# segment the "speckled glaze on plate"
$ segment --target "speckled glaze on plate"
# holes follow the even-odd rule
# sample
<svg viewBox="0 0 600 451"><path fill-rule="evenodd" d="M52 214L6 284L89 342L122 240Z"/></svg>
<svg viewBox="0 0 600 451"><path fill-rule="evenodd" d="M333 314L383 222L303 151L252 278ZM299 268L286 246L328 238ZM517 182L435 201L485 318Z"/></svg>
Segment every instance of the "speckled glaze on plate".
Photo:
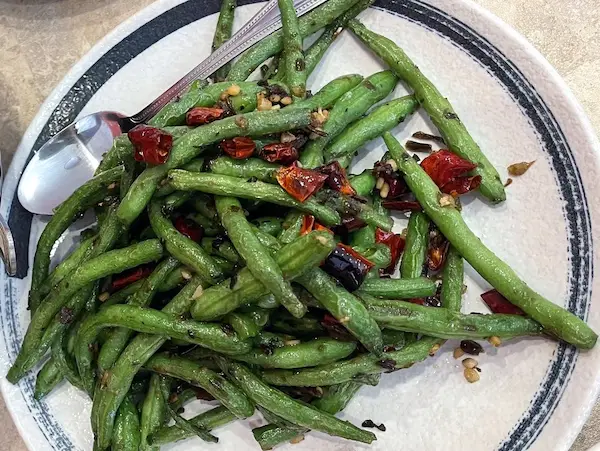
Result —
<svg viewBox="0 0 600 451"><path fill-rule="evenodd" d="M463 121L504 177L508 164L525 160L538 160L533 168L509 187L507 203L493 208L477 198L467 198L463 215L482 240L510 264L536 290L585 319L600 331L600 301L593 301L592 292L598 288L593 269L598 253L594 243L600 242L594 227L600 216L598 143L591 127L574 98L554 70L524 39L486 11L465 0L382 0L361 16L367 25L398 42L452 102ZM363 388L341 416L357 425L368 418L387 426L370 450L461 450L467 447L479 450L567 450L584 422L599 391L600 349L583 352L541 338L512 341L495 350L488 346L480 358L481 380L472 386L463 380L461 365L451 357L452 341L434 358L412 368L384 376L378 387ZM26 303L30 262L45 219L31 216L21 208L15 195L19 176L32 151L76 117L100 110L137 111L208 54L219 5L218 0L158 1L120 26L84 57L48 98L25 135L5 180L1 211L9 221L18 244L19 278L7 279L2 271L0 310L0 375L4 376L15 357L29 321ZM30 450L91 450L90 403L83 394L65 384L41 402L33 401L34 376L29 376L16 386L0 381L5 401ZM350 33L343 33L309 82L313 90L339 75L350 73L369 74L383 67ZM257 416L216 431L221 441L214 449L258 449L249 429L264 422ZM293 450L345 450L369 448L313 432ZM485 311L478 295L489 287L468 267L464 312ZM422 112L417 114L394 131L403 141L416 130L434 130ZM354 167L357 171L370 166L384 152L380 140L370 144ZM244 0L235 20L239 26L261 6ZM55 261L61 258L74 244L73 234L67 234L56 249ZM180 450L202 446L195 438L165 448ZM398 216L395 228L402 230L406 220ZM408 92L400 85L394 95ZM190 413L207 407L199 403Z"/></svg>

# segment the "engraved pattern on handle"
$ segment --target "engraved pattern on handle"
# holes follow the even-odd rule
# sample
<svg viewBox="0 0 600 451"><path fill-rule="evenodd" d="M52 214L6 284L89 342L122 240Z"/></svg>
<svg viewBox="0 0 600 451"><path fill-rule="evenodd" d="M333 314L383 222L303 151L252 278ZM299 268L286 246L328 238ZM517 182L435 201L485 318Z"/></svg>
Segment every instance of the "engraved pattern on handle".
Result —
<svg viewBox="0 0 600 451"><path fill-rule="evenodd" d="M208 77L220 68L262 39L281 28L281 19L277 0L271 0L245 25L222 46L162 94L153 102L141 111L129 119L136 124L145 122L155 115L173 99L180 95L197 79L204 79ZM295 5L298 16L302 15L325 2L327 0L296 0Z"/></svg>

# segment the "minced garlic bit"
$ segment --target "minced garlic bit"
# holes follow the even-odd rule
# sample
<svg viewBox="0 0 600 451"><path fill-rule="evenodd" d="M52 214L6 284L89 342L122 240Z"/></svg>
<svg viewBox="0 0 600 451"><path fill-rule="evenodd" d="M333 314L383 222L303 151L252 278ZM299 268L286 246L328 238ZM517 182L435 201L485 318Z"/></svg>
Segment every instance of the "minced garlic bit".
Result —
<svg viewBox="0 0 600 451"><path fill-rule="evenodd" d="M454 197L452 195L448 194L442 194L442 195L439 200L439 205L442 207L456 207L456 201Z"/></svg>
<svg viewBox="0 0 600 451"><path fill-rule="evenodd" d="M480 380L479 372L474 368L465 368L464 372L464 376L466 380L470 383L474 383Z"/></svg>
<svg viewBox="0 0 600 451"><path fill-rule="evenodd" d="M271 110L272 106L272 104L265 96L263 92L257 94L257 110L260 111L266 111Z"/></svg>
<svg viewBox="0 0 600 451"><path fill-rule="evenodd" d="M350 321L350 317L348 316L344 316L346 317L342 317L339 321L340 323L345 324L349 322Z"/></svg>
<svg viewBox="0 0 600 451"><path fill-rule="evenodd" d="M293 134L289 132L283 132L280 137L280 142L282 143L286 143L293 142L296 140L296 136Z"/></svg>
<svg viewBox="0 0 600 451"><path fill-rule="evenodd" d="M521 162L513 164L508 167L508 173L512 176L520 176L526 173L530 167L534 164L536 160L534 160L530 162Z"/></svg>
<svg viewBox="0 0 600 451"><path fill-rule="evenodd" d="M185 269L181 271L181 274L184 280L190 280L192 278L192 274L187 270Z"/></svg>
<svg viewBox="0 0 600 451"><path fill-rule="evenodd" d="M499 347L502 343L501 339L500 338L496 336L493 336L488 338L488 342L493 346L495 347Z"/></svg>
<svg viewBox="0 0 600 451"><path fill-rule="evenodd" d="M379 177L376 182L376 189L381 190L385 182L385 179L381 177Z"/></svg>
<svg viewBox="0 0 600 451"><path fill-rule="evenodd" d="M289 105L293 103L293 100L290 96L286 96L281 99L280 103L286 106Z"/></svg>
<svg viewBox="0 0 600 451"><path fill-rule="evenodd" d="M281 109L281 105L277 104L275 106L274 104L271 108L271 110L279 110Z"/></svg>
<svg viewBox="0 0 600 451"><path fill-rule="evenodd" d="M465 354L463 350L459 347L458 347L454 349L453 353L453 357L456 359L462 358L461 357Z"/></svg>
<svg viewBox="0 0 600 451"><path fill-rule="evenodd" d="M236 84L234 84L230 86L226 91L228 95L234 97L240 94L241 90L240 86Z"/></svg>
<svg viewBox="0 0 600 451"><path fill-rule="evenodd" d="M429 356L433 357L438 350L440 349L440 345L435 343L429 351Z"/></svg>
<svg viewBox="0 0 600 451"><path fill-rule="evenodd" d="M388 183L384 183L380 190L380 197L384 199L388 197L390 189L390 185Z"/></svg>
<svg viewBox="0 0 600 451"><path fill-rule="evenodd" d="M329 117L329 111L327 110L323 110L323 109L319 107L317 111L312 113L311 116L311 126L315 128L320 129L327 120Z"/></svg>
<svg viewBox="0 0 600 451"><path fill-rule="evenodd" d="M98 300L103 303L104 302L110 297L110 294L108 292L104 292L99 295Z"/></svg>
<svg viewBox="0 0 600 451"><path fill-rule="evenodd" d="M203 295L203 289L202 285L199 285L195 290L192 296L192 299L195 300L199 298Z"/></svg>
<svg viewBox="0 0 600 451"><path fill-rule="evenodd" d="M281 96L278 94L272 94L271 96L270 94L269 100L273 103L279 103L281 100Z"/></svg>
<svg viewBox="0 0 600 451"><path fill-rule="evenodd" d="M110 186L109 184L107 188L109 189L107 190L114 190L112 189L116 188L117 184L115 182L111 183Z"/></svg>
<svg viewBox="0 0 600 451"><path fill-rule="evenodd" d="M283 342L285 346L295 346L300 344L302 342L299 340L288 340Z"/></svg>
<svg viewBox="0 0 600 451"><path fill-rule="evenodd" d="M465 358L462 362L463 366L466 368L472 369L476 368L478 364L477 360L474 359L470 357L469 358Z"/></svg>
<svg viewBox="0 0 600 451"><path fill-rule="evenodd" d="M394 159L390 159L386 161L386 164L391 166L394 172L398 170L398 167L396 161Z"/></svg>

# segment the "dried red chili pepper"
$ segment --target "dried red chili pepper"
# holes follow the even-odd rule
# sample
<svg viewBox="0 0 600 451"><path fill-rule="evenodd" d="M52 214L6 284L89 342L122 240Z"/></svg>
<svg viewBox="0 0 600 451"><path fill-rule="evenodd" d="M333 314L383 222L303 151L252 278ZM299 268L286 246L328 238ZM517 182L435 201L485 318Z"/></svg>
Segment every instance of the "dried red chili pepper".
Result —
<svg viewBox="0 0 600 451"><path fill-rule="evenodd" d="M382 204L384 208L392 210L405 212L408 211L421 211L422 207L418 201L407 201L395 200L393 201L384 201Z"/></svg>
<svg viewBox="0 0 600 451"><path fill-rule="evenodd" d="M391 262L389 266L379 271L384 274L392 274L394 273L405 246L405 238L401 235L385 231L377 227L375 235L375 239L376 243L384 244L388 246L391 252Z"/></svg>
<svg viewBox="0 0 600 451"><path fill-rule="evenodd" d="M481 180L481 176L466 176L465 174L476 168L476 165L462 158L447 150L441 150L430 155L421 162L421 166L444 193L450 194L457 196L473 190L479 187Z"/></svg>
<svg viewBox="0 0 600 451"><path fill-rule="evenodd" d="M220 146L224 153L235 159L244 159L248 158L252 156L256 148L256 144L252 139L245 137L236 137L236 138L225 140L220 143Z"/></svg>
<svg viewBox="0 0 600 451"><path fill-rule="evenodd" d="M320 323L326 330L329 336L335 339L342 341L355 341L355 339L345 327L334 317L330 314L326 313Z"/></svg>
<svg viewBox="0 0 600 451"><path fill-rule="evenodd" d="M481 176L478 175L474 176L465 176L459 177L447 183L440 188L442 192L456 196L463 194L476 189L480 186L481 182Z"/></svg>
<svg viewBox="0 0 600 451"><path fill-rule="evenodd" d="M382 178L389 187L389 191L386 199L395 199L408 191L408 187L398 172L394 171L393 167L389 164L381 162L377 162L374 167L373 173L375 177Z"/></svg>
<svg viewBox="0 0 600 451"><path fill-rule="evenodd" d="M217 108L200 107L196 107L189 110L186 114L186 124L190 126L195 126L204 125L222 118L225 112L223 109Z"/></svg>
<svg viewBox="0 0 600 451"><path fill-rule="evenodd" d="M437 271L441 269L445 261L449 246L449 242L437 228L433 228L430 232L427 257L427 268L432 271Z"/></svg>
<svg viewBox="0 0 600 451"><path fill-rule="evenodd" d="M316 231L324 231L333 234L334 232L330 229L324 226L317 222L316 224L315 222L314 229Z"/></svg>
<svg viewBox="0 0 600 451"><path fill-rule="evenodd" d="M298 150L291 141L287 143L275 143L269 144L263 147L259 154L260 157L266 161L273 163L279 163L284 165L288 165L298 160L299 156Z"/></svg>
<svg viewBox="0 0 600 451"><path fill-rule="evenodd" d="M139 125L128 131L128 137L134 148L134 159L139 162L144 162L153 165L159 165L166 162L173 145L173 136L157 128L144 125Z"/></svg>
<svg viewBox="0 0 600 451"><path fill-rule="evenodd" d="M330 188L344 194L354 196L356 192L349 182L345 169L343 169L337 160L331 163L321 167L317 170L322 173L328 175L327 183Z"/></svg>
<svg viewBox="0 0 600 451"><path fill-rule="evenodd" d="M300 233L301 236L305 235L309 233L313 230L315 223L315 217L311 215L304 215Z"/></svg>
<svg viewBox="0 0 600 451"><path fill-rule="evenodd" d="M368 273L372 268L374 264L350 247L343 244L338 244L334 250L327 258L322 265L322 269L330 275L335 278L349 291L354 291L359 288Z"/></svg>
<svg viewBox="0 0 600 451"><path fill-rule="evenodd" d="M182 234L192 240L196 242L200 242L204 234L203 228L192 220L180 216L176 218L174 224L175 228Z"/></svg>
<svg viewBox="0 0 600 451"><path fill-rule="evenodd" d="M290 166L281 168L277 173L276 177L279 184L286 192L296 199L301 202L305 201L323 186L328 176L317 171L313 170L300 168L295 164Z"/></svg>
<svg viewBox="0 0 600 451"><path fill-rule="evenodd" d="M141 266L134 269L120 274L113 279L110 288L110 292L118 291L138 281L147 277L151 274L153 270L153 266Z"/></svg>
<svg viewBox="0 0 600 451"><path fill-rule="evenodd" d="M520 315L525 316L525 312L518 307L512 304L503 296L497 291L497 290L493 289L481 294L481 297L493 313Z"/></svg>

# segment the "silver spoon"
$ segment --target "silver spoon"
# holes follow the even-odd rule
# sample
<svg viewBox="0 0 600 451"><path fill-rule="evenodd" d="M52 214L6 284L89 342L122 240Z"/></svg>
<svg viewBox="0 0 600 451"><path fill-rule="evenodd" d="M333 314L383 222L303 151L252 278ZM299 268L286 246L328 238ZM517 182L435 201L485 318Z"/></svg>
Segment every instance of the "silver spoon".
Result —
<svg viewBox="0 0 600 451"><path fill-rule="evenodd" d="M22 175L18 190L18 196L22 206L34 214L52 215L55 208L66 199L80 186L92 177L103 156L111 147L115 137L125 133L138 124L146 122L173 99L180 95L197 79L205 79L234 58L262 39L281 28L281 21L277 0L271 0L239 31L226 43L140 112L132 116L127 116L118 112L104 111L85 116L65 128L43 145L31 160ZM295 5L298 16L303 15L327 0L296 0Z"/></svg>

